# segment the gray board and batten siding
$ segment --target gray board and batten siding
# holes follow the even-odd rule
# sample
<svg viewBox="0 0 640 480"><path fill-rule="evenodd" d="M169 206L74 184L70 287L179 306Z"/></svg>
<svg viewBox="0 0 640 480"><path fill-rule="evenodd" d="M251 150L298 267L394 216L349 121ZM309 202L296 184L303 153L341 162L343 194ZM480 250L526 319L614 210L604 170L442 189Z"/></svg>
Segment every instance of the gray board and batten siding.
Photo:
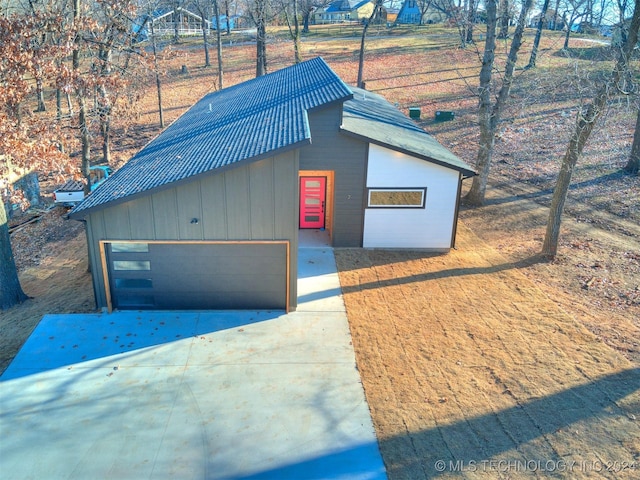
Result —
<svg viewBox="0 0 640 480"><path fill-rule="evenodd" d="M224 242L242 244L248 258L255 256L256 244L241 241L260 241L289 242L289 252L297 251L298 235L296 220L298 213L297 197L298 150L291 150L266 159L235 166L235 168L211 172L175 186L157 190L147 195L91 212L85 219L92 265L101 269L93 275L97 306L110 307L108 295L113 294L114 285L107 291L106 281L113 284L113 268L101 257L107 254L100 246L100 241L106 239L110 242L134 240L189 242L205 242L211 250L222 249ZM297 292L297 255L289 255L289 259L281 258L280 271L288 260L288 309L295 309ZM265 283L273 281L273 266L269 263L254 262L250 275L264 280L266 293L274 290ZM246 284L242 275L228 275L226 291L232 288L239 292L245 291L245 298L256 296L253 289L256 283ZM280 304L282 288L276 290L277 299L264 302L263 306ZM188 276L188 271L176 263L176 273ZM206 308L231 308L223 302L217 307L210 305ZM166 292L157 291L158 296L167 296ZM222 271L227 267L212 267ZM222 242L219 247L211 241Z"/></svg>
<svg viewBox="0 0 640 480"><path fill-rule="evenodd" d="M360 247L362 243L364 215L366 164L368 143L340 133L340 128L342 121L342 104L315 109L309 113L309 121L312 139L312 144L303 146L300 150L300 170L325 170L334 172L334 209L331 237L333 247Z"/></svg>

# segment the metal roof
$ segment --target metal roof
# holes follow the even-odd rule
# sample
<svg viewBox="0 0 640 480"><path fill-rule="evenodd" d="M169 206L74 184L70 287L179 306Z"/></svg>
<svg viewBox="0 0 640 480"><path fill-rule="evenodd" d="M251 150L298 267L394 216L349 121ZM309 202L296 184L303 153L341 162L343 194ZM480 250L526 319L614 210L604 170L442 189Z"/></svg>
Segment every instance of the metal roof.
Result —
<svg viewBox="0 0 640 480"><path fill-rule="evenodd" d="M348 100L353 93L321 58L313 59L242 83L205 96L141 150L71 212L73 218L82 218L91 210L118 201L127 201L152 190L248 159L259 157L300 144L309 143L310 139L307 111L326 104Z"/></svg>
<svg viewBox="0 0 640 480"><path fill-rule="evenodd" d="M421 158L443 166L457 170L467 177L475 176L476 172L472 168L443 146L433 137L381 96L359 88L352 87L354 94L352 99L343 104L343 116L342 131L348 133L393 150L405 152L409 155Z"/></svg>
<svg viewBox="0 0 640 480"><path fill-rule="evenodd" d="M367 4L372 2L372 0L334 0L325 10L326 13L339 12L349 12L358 9Z"/></svg>

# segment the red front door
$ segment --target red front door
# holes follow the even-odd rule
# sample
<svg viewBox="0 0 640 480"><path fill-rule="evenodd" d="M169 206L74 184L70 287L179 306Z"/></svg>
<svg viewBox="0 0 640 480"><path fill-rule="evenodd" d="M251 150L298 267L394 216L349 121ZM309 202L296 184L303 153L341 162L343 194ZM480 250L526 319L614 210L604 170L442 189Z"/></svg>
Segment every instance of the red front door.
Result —
<svg viewBox="0 0 640 480"><path fill-rule="evenodd" d="M325 227L325 212L326 190L326 177L300 177L300 229L321 229Z"/></svg>

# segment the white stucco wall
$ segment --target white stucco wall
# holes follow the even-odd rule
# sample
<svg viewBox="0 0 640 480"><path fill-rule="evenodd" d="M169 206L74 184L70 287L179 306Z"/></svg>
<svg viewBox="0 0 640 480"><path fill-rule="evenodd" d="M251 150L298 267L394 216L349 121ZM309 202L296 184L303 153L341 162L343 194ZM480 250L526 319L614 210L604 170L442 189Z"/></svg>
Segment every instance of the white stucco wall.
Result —
<svg viewBox="0 0 640 480"><path fill-rule="evenodd" d="M457 171L375 145L370 144L366 187L371 188L412 188L427 187L425 208L365 208L363 248L412 248L445 250L450 249L457 198L459 175Z"/></svg>

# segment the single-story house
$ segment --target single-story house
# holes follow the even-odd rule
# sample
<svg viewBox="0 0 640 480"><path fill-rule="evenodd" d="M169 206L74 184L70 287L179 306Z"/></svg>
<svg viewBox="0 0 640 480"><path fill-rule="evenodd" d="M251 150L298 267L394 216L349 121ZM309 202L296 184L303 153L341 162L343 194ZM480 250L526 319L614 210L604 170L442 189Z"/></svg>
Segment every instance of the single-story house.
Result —
<svg viewBox="0 0 640 480"><path fill-rule="evenodd" d="M370 17L374 9L375 5L372 0L334 0L325 8L317 11L314 18L315 24L325 24L349 22L360 22Z"/></svg>
<svg viewBox="0 0 640 480"><path fill-rule="evenodd" d="M149 23L153 23L153 30L155 35L164 36L171 36L176 34L180 36L187 36L202 35L203 23L207 29L211 29L211 22L206 19L203 20L200 16L184 8L179 7L175 9L160 9L156 10L150 15L143 16L134 21L131 29L143 40L147 39L150 34L152 29Z"/></svg>
<svg viewBox="0 0 640 480"><path fill-rule="evenodd" d="M563 30L565 27L565 21L561 14L552 9L548 9L544 17L543 22L543 29L552 30ZM542 15L541 11L537 13L530 17L528 24L529 27L536 28L539 22Z"/></svg>
<svg viewBox="0 0 640 480"><path fill-rule="evenodd" d="M401 248L447 251L454 246L461 182L476 172L379 95L347 86L320 57L209 94L201 99L70 212L70 218L85 221L93 283L98 307L110 309L295 309L297 301L297 257L299 229L326 229L334 247Z"/></svg>

